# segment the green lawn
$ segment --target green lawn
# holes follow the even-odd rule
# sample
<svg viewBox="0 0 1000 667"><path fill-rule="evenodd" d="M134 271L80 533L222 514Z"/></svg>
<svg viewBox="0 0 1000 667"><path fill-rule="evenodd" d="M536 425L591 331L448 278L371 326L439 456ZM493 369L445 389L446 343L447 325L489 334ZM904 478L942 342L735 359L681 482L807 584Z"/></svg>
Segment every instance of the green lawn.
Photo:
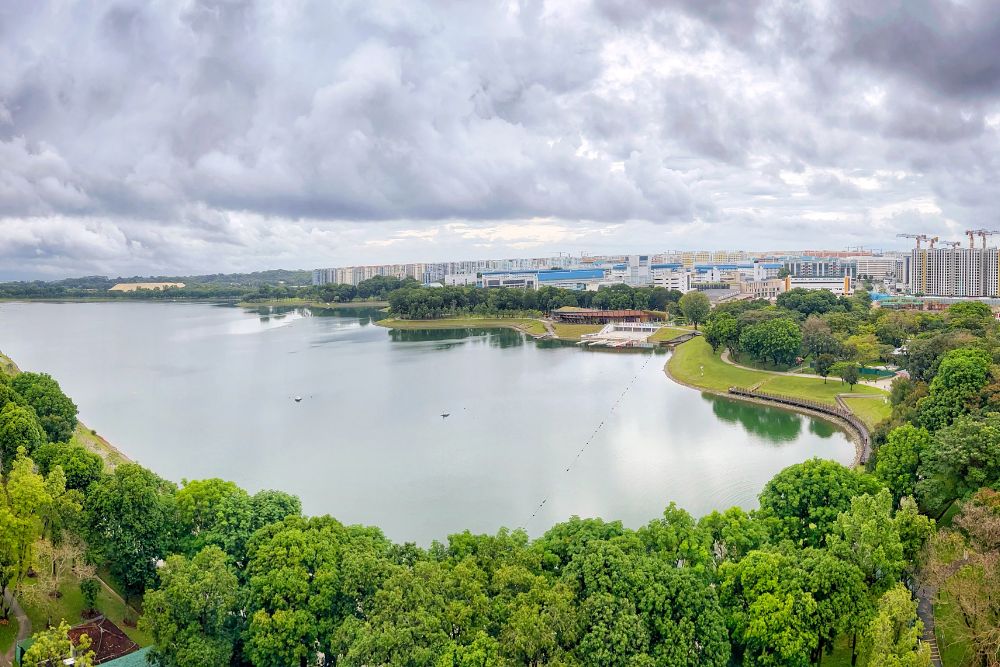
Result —
<svg viewBox="0 0 1000 667"><path fill-rule="evenodd" d="M873 427L891 415L891 406L886 397L882 397L864 398L844 398L845 402L855 414L859 416L869 428Z"/></svg>
<svg viewBox="0 0 1000 667"><path fill-rule="evenodd" d="M760 390L832 404L836 403L835 396L840 393L863 393L880 396L886 393L870 386L856 385L853 391L838 380L829 380L825 383L818 378L787 376L735 367L722 361L719 354L713 353L709 344L700 336L678 346L668 362L668 370L678 380L697 387L719 391L727 391L731 386L744 387L760 384Z"/></svg>
<svg viewBox="0 0 1000 667"><path fill-rule="evenodd" d="M651 342L662 342L669 341L692 332L692 330L673 327L664 326L647 339Z"/></svg>
<svg viewBox="0 0 1000 667"><path fill-rule="evenodd" d="M392 329L442 329L487 328L507 327L521 330L533 335L542 335L546 333L546 329L540 320L528 318L488 318L463 317L458 318L423 320L409 320L390 318L379 321L375 324Z"/></svg>
<svg viewBox="0 0 1000 667"><path fill-rule="evenodd" d="M742 369L725 363L720 359L719 355L712 352L711 347L702 337L696 337L680 345L675 349L668 362L668 370L678 381L702 388L726 392L732 386L749 386L768 378L766 373Z"/></svg>
<svg viewBox="0 0 1000 667"><path fill-rule="evenodd" d="M82 613L84 607L82 594L79 587L79 580L69 574L60 586L61 595L52 611L52 623L57 624L62 618L71 625L79 624L83 620ZM141 646L149 645L152 641L147 634L125 624L126 606L102 586L97 601L97 609L120 627L130 638ZM46 627L49 612L27 596L20 596L19 601L31 621L33 632ZM33 585L34 581L28 578L26 585Z"/></svg>
<svg viewBox="0 0 1000 667"><path fill-rule="evenodd" d="M580 340L582 335L599 332L603 327L602 325L590 324L572 324L556 322L552 325L557 337L566 340Z"/></svg>
<svg viewBox="0 0 1000 667"><path fill-rule="evenodd" d="M0 625L0 654L4 653L9 649L17 635L19 625L15 616L11 612L7 625Z"/></svg>

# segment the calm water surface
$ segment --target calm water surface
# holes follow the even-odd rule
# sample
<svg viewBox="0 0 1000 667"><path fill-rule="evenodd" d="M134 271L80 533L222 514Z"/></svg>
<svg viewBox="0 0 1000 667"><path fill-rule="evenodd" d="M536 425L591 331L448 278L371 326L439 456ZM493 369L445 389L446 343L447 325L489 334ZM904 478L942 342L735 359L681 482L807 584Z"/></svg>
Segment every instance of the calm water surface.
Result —
<svg viewBox="0 0 1000 667"><path fill-rule="evenodd" d="M733 505L753 508L762 485L781 468L817 455L850 464L854 446L830 424L787 412L704 395L669 381L662 372L666 354L583 350L571 345L537 343L512 330L393 332L369 323L376 313L296 310L275 316L221 305L149 303L0 303L0 348L26 370L51 372L79 405L81 419L139 462L173 481L217 476L233 480L248 489L278 488L299 494L308 514L331 513L343 522L379 525L391 539L426 543L466 528L479 533L523 525L534 536L572 515L599 516L638 526L659 515L672 499L697 516Z"/></svg>

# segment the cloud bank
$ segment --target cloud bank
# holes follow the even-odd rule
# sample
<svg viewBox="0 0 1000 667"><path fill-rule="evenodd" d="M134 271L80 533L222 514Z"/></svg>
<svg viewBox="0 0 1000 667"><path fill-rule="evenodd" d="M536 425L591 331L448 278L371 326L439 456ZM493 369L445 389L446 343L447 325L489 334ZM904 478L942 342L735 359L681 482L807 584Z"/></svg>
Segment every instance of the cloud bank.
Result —
<svg viewBox="0 0 1000 667"><path fill-rule="evenodd" d="M967 226L995 226L1000 172L1000 4L935 0L803 2L664 0L580 0L458 3L442 0L372 1L148 0L110 3L10 1L0 6L0 271L1 278L100 273L177 273L450 258L705 247L893 246L898 231L925 231L956 239Z"/></svg>

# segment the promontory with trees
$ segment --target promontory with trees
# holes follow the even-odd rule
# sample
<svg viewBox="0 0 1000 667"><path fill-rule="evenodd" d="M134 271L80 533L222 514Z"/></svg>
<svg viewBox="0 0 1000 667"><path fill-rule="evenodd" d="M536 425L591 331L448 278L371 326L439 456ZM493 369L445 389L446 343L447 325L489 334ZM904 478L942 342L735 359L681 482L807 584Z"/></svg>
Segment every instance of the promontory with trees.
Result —
<svg viewBox="0 0 1000 667"><path fill-rule="evenodd" d="M376 527L346 526L329 516L304 517L297 497L278 491L247 492L231 482L213 479L173 483L132 462L113 464L80 442L75 406L50 376L32 373L0 376L0 582L40 624L25 664L44 664L67 646L66 626L81 620L70 600L108 612L112 602L95 576L122 592L128 604L122 621L138 641L154 645L150 658L157 665L404 665L425 666L582 665L801 666L827 664L918 667L932 664L913 590L932 599L947 667L995 664L1000 658L1000 492L1000 336L989 310L963 303L941 314L878 311L864 298L790 292L773 305L756 302L719 306L704 318L705 336L681 345L724 348L741 360L777 366L831 355L831 364L879 361L904 344L900 361L911 377L893 382L890 413L876 431L875 451L866 471L815 458L786 468L764 486L757 510L730 509L695 518L675 505L636 530L613 520L571 518L533 539L521 530L501 530L491 536L459 532L429 546L393 543ZM392 307L410 308L435 294L454 296L416 313L474 311L484 303L457 300L472 293L500 312L551 306L560 293L405 288L387 293ZM682 308L669 298L622 286L585 297L608 299L608 306ZM14 618L5 599L0 617Z"/></svg>

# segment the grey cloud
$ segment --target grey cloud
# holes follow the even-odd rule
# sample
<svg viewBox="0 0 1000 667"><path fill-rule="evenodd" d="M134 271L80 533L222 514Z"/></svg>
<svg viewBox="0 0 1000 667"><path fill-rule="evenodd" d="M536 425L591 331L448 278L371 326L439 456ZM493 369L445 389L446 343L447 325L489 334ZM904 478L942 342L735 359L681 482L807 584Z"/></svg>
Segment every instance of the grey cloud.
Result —
<svg viewBox="0 0 1000 667"><path fill-rule="evenodd" d="M106 4L10 1L0 7L0 260L25 271L152 271L260 268L279 261L333 263L384 259L405 253L511 252L523 246L457 235L453 221L481 228L538 219L597 232L581 241L567 233L551 243L629 245L614 237L701 245L736 244L750 228L758 241L798 238L802 230L832 243L873 229L861 222L831 228L815 221L836 215L864 222L870 209L916 210L914 201L932 198L943 213L900 218L898 225L940 225L945 218L977 225L1000 195L997 9L987 2L848 3L640 1L457 3L444 0L271 3L260 0L191 0L179 4L124 0ZM400 227L437 230L424 245L374 244ZM881 180L879 188L864 190L834 174L861 174Z"/></svg>

